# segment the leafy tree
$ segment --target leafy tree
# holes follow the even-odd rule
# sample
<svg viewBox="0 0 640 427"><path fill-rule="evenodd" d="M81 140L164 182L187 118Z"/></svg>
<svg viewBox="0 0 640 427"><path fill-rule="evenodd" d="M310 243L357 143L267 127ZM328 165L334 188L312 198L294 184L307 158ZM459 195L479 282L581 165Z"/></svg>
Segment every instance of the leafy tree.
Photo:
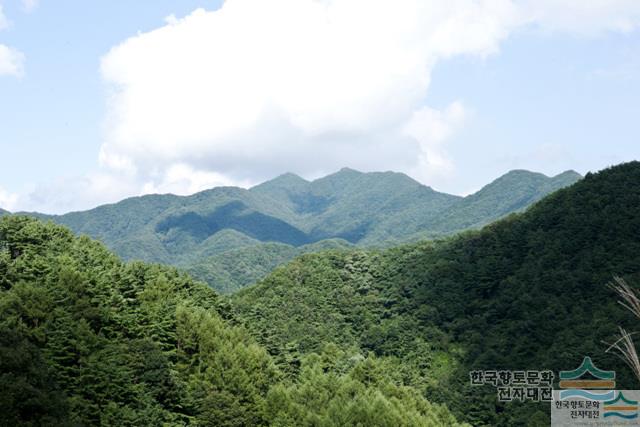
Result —
<svg viewBox="0 0 640 427"><path fill-rule="evenodd" d="M315 406L317 402L301 398L296 391L299 383L307 396L333 392L333 376L310 376L297 380L279 370L270 354L251 336L234 315L228 303L207 286L172 268L139 262L123 263L100 244L85 237L75 238L70 231L59 226L20 216L5 216L0 219L0 425L5 426L159 426L250 426L273 425L303 420L300 416L318 411L325 425L343 425L351 419L366 423L385 415L391 421L406 420L405 425L420 425L411 420L455 420L446 408L426 402L414 392L383 376L383 370L375 368L366 376L367 382L350 378L337 347L321 356L327 366L342 366L335 378L344 383L350 400L348 412L340 413L341 401L334 399L329 414ZM274 398L283 392L291 393L284 407L276 407ZM299 367L303 359L289 352ZM372 375L376 376L376 389L370 387Z"/></svg>

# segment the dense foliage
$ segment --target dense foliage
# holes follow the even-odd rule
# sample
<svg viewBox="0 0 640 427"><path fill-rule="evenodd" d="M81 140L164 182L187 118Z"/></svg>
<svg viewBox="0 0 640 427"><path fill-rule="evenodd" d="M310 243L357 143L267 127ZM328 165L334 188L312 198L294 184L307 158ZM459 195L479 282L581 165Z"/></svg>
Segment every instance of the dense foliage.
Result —
<svg viewBox="0 0 640 427"><path fill-rule="evenodd" d="M206 286L171 268L137 262L125 264L98 243L86 237L76 238L67 229L22 216L7 216L0 219L0 425L63 426L169 426L192 425L233 426L331 426L335 425L422 426L454 425L456 421L444 406L429 403L414 389L403 386L374 355L346 360L337 348L327 346L301 360L299 375L283 375L268 353L233 318L226 303Z"/></svg>
<svg viewBox="0 0 640 427"><path fill-rule="evenodd" d="M193 276L208 283L216 284L216 291L223 293L232 293L258 281L268 275L274 268L287 262L302 254L330 249L347 248L352 246L347 241L336 239L329 239L311 244L296 247L280 243L262 243L250 246L227 250L216 255L210 256L186 265L184 269Z"/></svg>
<svg viewBox="0 0 640 427"><path fill-rule="evenodd" d="M637 388L627 368L613 355L604 352L616 333L617 326L629 323L631 315L618 305L614 293L604 285L616 274L627 278L630 283L640 283L640 163L633 162L588 175L585 179L540 201L525 213L512 216L483 229L435 243L425 242L380 252L344 251L306 255L279 269L255 287L247 288L233 296L233 305L260 342L266 346L284 372L296 376L302 359L331 342L347 354L375 354L405 384L418 388L432 401L447 402L459 419L464 419L475 425L548 425L548 403L503 404L497 402L495 388L468 386L470 369L551 369L555 371L577 367L585 355L591 356L597 365L618 371L619 387Z"/></svg>
<svg viewBox="0 0 640 427"><path fill-rule="evenodd" d="M512 212L521 210L553 191L576 182L581 176L574 172L566 172L553 178L525 171L512 171L474 194L464 198L437 192L400 173L361 173L347 168L334 174L309 182L293 174L286 174L248 190L231 187L221 187L184 197L169 195L153 195L131 198L116 204L102 206L89 211L49 217L33 213L39 218L49 218L78 232L99 239L126 260L138 260L170 264L185 269L199 279L206 281L218 291L229 292L262 278L275 267L301 253L324 248L332 243L321 243L330 238L361 247L384 246L454 233L464 229L478 227ZM246 268L227 262L231 257Z"/></svg>
<svg viewBox="0 0 640 427"><path fill-rule="evenodd" d="M551 179L540 173L534 173L522 170L514 170L499 178L479 191L468 196L455 205L455 208L443 213L431 222L427 228L445 233L457 231L488 224L511 213L522 211L529 206L549 194L559 189L572 185L581 178L576 172L567 171L556 176Z"/></svg>
<svg viewBox="0 0 640 427"><path fill-rule="evenodd" d="M227 247L219 253L205 251L201 275L225 274L227 268L245 284L280 262L306 251L315 252L320 244L333 250L304 254L277 270L256 286L241 291L228 300L173 268L139 262L125 263L89 237L76 238L65 228L22 216L0 217L0 425L162 425L391 426L456 425L456 418L477 425L548 425L548 403L498 403L494 388L469 386L470 369L573 369L589 354L599 367L616 370L619 388L638 388L628 370L615 356L604 352L620 326L631 326L632 319L605 285L614 274L640 284L640 163L632 162L589 175L575 185L550 195L526 211L483 228L440 241L411 244L386 250L353 249L341 240L296 247L280 243L258 243L270 247L268 256L250 244L234 249L225 246L228 241L241 242L250 238L236 230L222 230L209 237L212 247ZM151 218L163 210L164 196L150 196L150 204L128 201ZM490 187L482 189L499 207L510 199ZM309 212L328 202L313 197L298 201ZM184 249L194 233L173 236L175 246ZM510 175L506 181L518 183L518 197L528 193L521 179ZM221 270L207 268L206 257L217 257ZM188 225L195 231L204 225L192 217ZM297 186L307 185L291 176L283 177ZM480 209L486 201L470 199Z"/></svg>

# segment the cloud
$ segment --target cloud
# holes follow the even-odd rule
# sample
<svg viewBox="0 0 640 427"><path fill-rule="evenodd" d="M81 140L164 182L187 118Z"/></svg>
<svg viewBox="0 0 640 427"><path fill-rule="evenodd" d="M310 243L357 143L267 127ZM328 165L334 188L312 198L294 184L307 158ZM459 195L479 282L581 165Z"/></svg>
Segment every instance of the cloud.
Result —
<svg viewBox="0 0 640 427"><path fill-rule="evenodd" d="M15 49L0 43L0 77L4 75L10 75L20 77L24 74L24 65L25 57L23 53ZM0 4L0 31L8 29L11 25L11 23L4 14L2 4Z"/></svg>
<svg viewBox="0 0 640 427"><path fill-rule="evenodd" d="M7 29L9 28L11 24L4 14L2 4L0 4L0 31L3 30Z"/></svg>
<svg viewBox="0 0 640 427"><path fill-rule="evenodd" d="M62 177L43 183L31 187L14 197L13 202L14 210L27 211L35 211L52 214L58 214L95 207L101 204L117 202L124 198L143 194L139 182L131 176L124 174L116 174L109 171L102 171L87 174L83 176L76 176Z"/></svg>
<svg viewBox="0 0 640 427"><path fill-rule="evenodd" d="M163 175L159 184L153 181L149 181L144 184L142 191L144 193L169 193L181 195L188 195L214 187L225 186L239 185L247 187L251 185L251 182L238 183L230 180L225 176L215 172L197 170L186 164L174 164Z"/></svg>
<svg viewBox="0 0 640 427"><path fill-rule="evenodd" d="M545 31L570 33L579 36L597 36L606 32L618 32L627 33L634 30L640 26L640 2L636 0L565 0L561 1L553 0L527 0L521 6L522 14L532 23Z"/></svg>
<svg viewBox="0 0 640 427"><path fill-rule="evenodd" d="M329 172L343 166L408 170L420 165L436 172L450 167L438 145L444 142L435 129L417 137L405 131L408 121L424 120L421 126L447 127L437 121L449 122L454 111L463 111L460 102L445 113L423 107L433 67L439 60L462 54L485 56L498 51L500 41L505 38L519 17L510 1L440 1L404 0L396 2L351 0L339 1L293 0L230 0L218 11L197 10L185 18L167 17L165 27L127 39L102 58L101 72L109 90L106 139L101 151L101 163L108 168L135 171L148 188L157 188L179 164L215 175L220 182L254 182L288 170L306 175Z"/></svg>
<svg viewBox="0 0 640 427"><path fill-rule="evenodd" d="M24 73L24 63L25 57L23 53L17 50L2 44L0 44L0 76L7 75L12 75L18 77L22 76Z"/></svg>
<svg viewBox="0 0 640 427"><path fill-rule="evenodd" d="M11 193L1 187L0 188L0 208L5 210L12 211L15 207L18 200L18 194Z"/></svg>
<svg viewBox="0 0 640 427"><path fill-rule="evenodd" d="M37 8L39 4L39 0L22 0L22 5L24 10L28 13L32 12L33 11Z"/></svg>
<svg viewBox="0 0 640 427"><path fill-rule="evenodd" d="M104 55L100 69L107 93L104 141L99 152L100 172L75 181L72 190L82 195L55 201L57 186L40 187L29 201L34 205L40 202L58 210L67 203L77 208L85 196L85 205L97 204L100 196L109 201L115 197L152 192L188 193L216 185L250 185L289 170L310 178L347 166L365 170L400 170L426 182L456 173L455 162L447 153L447 144L464 123L469 111L462 98L441 109L428 105L432 71L440 62L462 54L483 58L498 52L502 41L516 29L532 29L547 33L561 32L590 38L610 31L631 32L640 24L640 3L636 0L394 0L228 0L217 11L199 9L184 17L168 16L160 28L128 38Z"/></svg>
<svg viewBox="0 0 640 427"><path fill-rule="evenodd" d="M416 169L411 174L427 182L433 178L434 172L439 173L451 172L453 168L452 162L448 157L443 147L444 142L462 125L467 114L462 103L456 101L442 111L436 110L425 106L414 112L403 128L404 134L414 139L419 144L420 152Z"/></svg>

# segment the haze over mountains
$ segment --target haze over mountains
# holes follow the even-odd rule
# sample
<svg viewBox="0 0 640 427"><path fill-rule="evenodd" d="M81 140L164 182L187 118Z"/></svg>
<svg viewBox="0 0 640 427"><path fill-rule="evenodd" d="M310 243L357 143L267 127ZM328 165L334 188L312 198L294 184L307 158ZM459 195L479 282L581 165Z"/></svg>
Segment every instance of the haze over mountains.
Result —
<svg viewBox="0 0 640 427"><path fill-rule="evenodd" d="M388 172L362 173L345 167L338 172L310 182L296 175L288 173L247 190L235 187L218 187L189 196L151 195L130 198L115 204L101 206L91 210L56 216L33 214L69 227L78 234L85 234L100 240L126 260L137 259L180 266L222 292L229 292L255 282L276 267L302 253L330 248L383 246L452 234L465 229L478 228L510 213L520 211L551 192L575 183L582 177L576 172L568 171L553 177L522 170L514 170L497 179L472 195L462 197L439 192L400 173Z"/></svg>

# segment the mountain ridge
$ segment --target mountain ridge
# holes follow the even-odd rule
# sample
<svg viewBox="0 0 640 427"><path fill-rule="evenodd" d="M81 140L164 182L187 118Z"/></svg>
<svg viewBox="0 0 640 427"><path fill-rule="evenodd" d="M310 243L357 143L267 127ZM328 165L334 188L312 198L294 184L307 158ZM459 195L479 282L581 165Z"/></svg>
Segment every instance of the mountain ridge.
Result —
<svg viewBox="0 0 640 427"><path fill-rule="evenodd" d="M456 228L467 228L483 226L509 213L522 211L526 207L550 193L556 190L572 184L583 177L571 169L551 177L537 172L532 172L520 169L512 170L486 185L476 192L465 197L452 213L439 220L433 227L447 232L452 230L452 225ZM463 211L467 213L467 222L459 223L451 220L448 224L444 224L451 215L461 215ZM510 193L508 199L506 193Z"/></svg>
<svg viewBox="0 0 640 427"><path fill-rule="evenodd" d="M292 173L287 173L248 189L236 187L217 187L186 196L166 195L149 195L127 198L117 203L100 206L90 210L58 215L28 214L41 219L48 219L71 228L76 234L85 234L100 240L126 260L139 259L143 261L166 263L186 269L200 278L229 276L220 272L218 266L211 265L211 275L194 273L203 270L202 262L230 250L240 257L256 258L255 247L267 251L277 248L276 254L256 257L263 260L283 259L279 256L285 253L292 257L305 251L302 247L333 239L342 241L341 245L374 246L388 246L404 242L448 235L469 228L478 228L502 216L525 208L547 194L579 180L579 176L566 171L563 180L527 171L509 172L486 186L477 193L464 197L439 192L414 180L405 174L394 172L360 172L353 169L345 168L310 182ZM256 274L241 274L244 279L236 283L209 283L217 289L233 289L244 286L262 277L266 265L256 265ZM289 245L288 251L270 243Z"/></svg>

